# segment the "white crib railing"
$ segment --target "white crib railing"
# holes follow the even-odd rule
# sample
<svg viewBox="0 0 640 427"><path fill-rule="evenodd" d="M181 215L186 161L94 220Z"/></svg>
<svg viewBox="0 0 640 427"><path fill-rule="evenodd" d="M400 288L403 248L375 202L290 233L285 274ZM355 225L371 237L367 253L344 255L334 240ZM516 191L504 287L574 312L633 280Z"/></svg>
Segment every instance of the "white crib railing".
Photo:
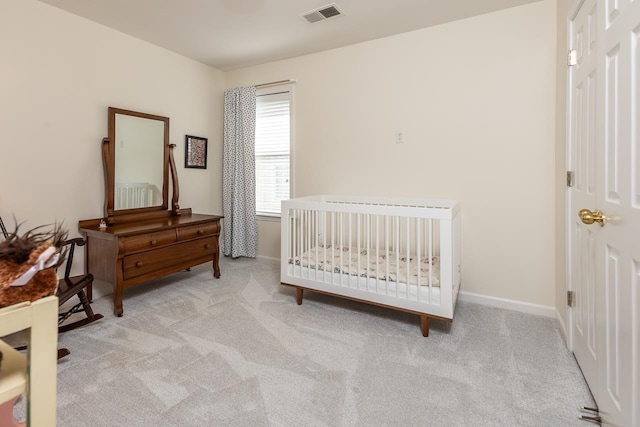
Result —
<svg viewBox="0 0 640 427"><path fill-rule="evenodd" d="M416 200L329 196L315 196L282 201L281 254L281 282L287 284L445 318L452 319L460 283L460 211L458 202L445 200Z"/></svg>
<svg viewBox="0 0 640 427"><path fill-rule="evenodd" d="M116 183L115 202L115 209L129 209L153 206L153 195L151 186L147 183L134 183L129 182L125 183Z"/></svg>

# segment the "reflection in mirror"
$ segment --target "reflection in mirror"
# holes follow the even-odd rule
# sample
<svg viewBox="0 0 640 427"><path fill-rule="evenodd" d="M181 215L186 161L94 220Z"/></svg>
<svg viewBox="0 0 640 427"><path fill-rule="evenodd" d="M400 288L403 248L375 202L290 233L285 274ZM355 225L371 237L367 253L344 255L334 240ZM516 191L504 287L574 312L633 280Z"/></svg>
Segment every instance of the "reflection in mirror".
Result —
<svg viewBox="0 0 640 427"><path fill-rule="evenodd" d="M162 121L122 114L115 114L115 183L114 210L142 208L162 205L162 192L164 167L165 123Z"/></svg>
<svg viewBox="0 0 640 427"><path fill-rule="evenodd" d="M102 139L102 149L105 177L105 202L104 217L108 225L116 224L118 218L123 218L135 214L155 215L169 208L169 189L172 193L170 206L172 215L180 216L179 199L179 187L173 152L175 145L169 143L169 118L140 112L108 107L108 137ZM168 181L171 172L171 182Z"/></svg>

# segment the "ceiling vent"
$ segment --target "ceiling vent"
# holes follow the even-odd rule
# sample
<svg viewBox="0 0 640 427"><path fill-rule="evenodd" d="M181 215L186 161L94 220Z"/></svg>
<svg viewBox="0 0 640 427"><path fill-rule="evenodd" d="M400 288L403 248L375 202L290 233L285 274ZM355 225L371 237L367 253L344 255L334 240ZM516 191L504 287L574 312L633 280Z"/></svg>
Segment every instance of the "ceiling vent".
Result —
<svg viewBox="0 0 640 427"><path fill-rule="evenodd" d="M303 19L309 23L315 23L324 20L340 16L344 14L340 8L334 3L322 7L308 12L300 15Z"/></svg>

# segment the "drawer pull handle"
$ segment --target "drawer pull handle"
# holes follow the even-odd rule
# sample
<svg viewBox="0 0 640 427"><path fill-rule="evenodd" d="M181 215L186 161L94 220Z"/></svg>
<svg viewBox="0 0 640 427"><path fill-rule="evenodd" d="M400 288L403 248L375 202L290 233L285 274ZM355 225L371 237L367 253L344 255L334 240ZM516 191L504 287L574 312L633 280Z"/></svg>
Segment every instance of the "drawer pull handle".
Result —
<svg viewBox="0 0 640 427"><path fill-rule="evenodd" d="M143 266L143 263L141 261L137 261L139 262L136 262L135 266L139 268Z"/></svg>
<svg viewBox="0 0 640 427"><path fill-rule="evenodd" d="M203 235L204 233L204 231L202 230L197 230L197 234L199 235Z"/></svg>
<svg viewBox="0 0 640 427"><path fill-rule="evenodd" d="M155 239L151 240L150 243L151 245L155 245L157 242L157 240Z"/></svg>
<svg viewBox="0 0 640 427"><path fill-rule="evenodd" d="M212 246L210 244L205 244L205 249L208 249Z"/></svg>

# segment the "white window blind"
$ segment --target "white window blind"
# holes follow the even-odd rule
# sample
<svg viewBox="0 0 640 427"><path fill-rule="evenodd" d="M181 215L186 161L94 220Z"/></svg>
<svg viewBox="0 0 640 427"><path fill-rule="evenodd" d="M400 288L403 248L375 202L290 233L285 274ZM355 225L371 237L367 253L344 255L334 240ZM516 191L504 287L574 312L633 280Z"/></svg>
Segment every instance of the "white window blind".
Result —
<svg viewBox="0 0 640 427"><path fill-rule="evenodd" d="M256 132L255 145L256 167L256 210L258 215L275 216L281 215L281 200L290 199L290 92L284 92L271 94L260 95L256 96Z"/></svg>

